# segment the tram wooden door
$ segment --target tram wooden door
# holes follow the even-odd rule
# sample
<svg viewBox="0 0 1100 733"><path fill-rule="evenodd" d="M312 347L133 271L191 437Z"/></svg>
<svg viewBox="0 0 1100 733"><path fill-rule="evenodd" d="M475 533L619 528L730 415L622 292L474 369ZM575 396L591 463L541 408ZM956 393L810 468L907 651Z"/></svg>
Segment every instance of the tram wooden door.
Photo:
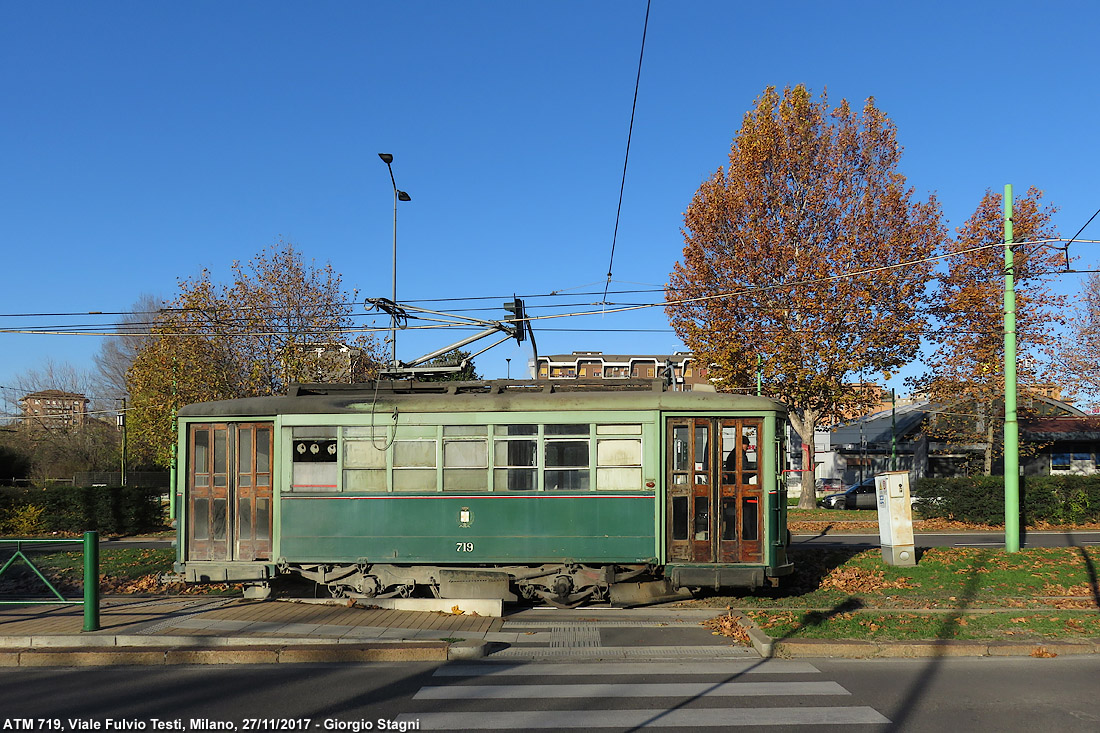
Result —
<svg viewBox="0 0 1100 733"><path fill-rule="evenodd" d="M191 425L188 439L188 557L192 560L251 560L270 559L272 528L272 463L273 427L271 423Z"/></svg>
<svg viewBox="0 0 1100 733"><path fill-rule="evenodd" d="M667 427L666 477L668 530L666 539L669 559L675 561L732 563L761 561L763 556L763 523L764 513L760 454L761 420L749 418L668 418Z"/></svg>

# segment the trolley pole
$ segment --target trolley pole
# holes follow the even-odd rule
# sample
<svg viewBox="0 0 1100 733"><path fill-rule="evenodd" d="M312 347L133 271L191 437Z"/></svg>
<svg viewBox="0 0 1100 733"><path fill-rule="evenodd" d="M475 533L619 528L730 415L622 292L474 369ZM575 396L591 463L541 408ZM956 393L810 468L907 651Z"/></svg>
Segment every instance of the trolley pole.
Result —
<svg viewBox="0 0 1100 733"><path fill-rule="evenodd" d="M1017 416L1017 352L1015 311L1013 233L1013 194L1011 184L1006 184L1004 195L1005 289L1004 294L1005 383L1004 470L1005 514L1005 548L1008 553L1018 552L1020 548L1019 467L1019 430Z"/></svg>

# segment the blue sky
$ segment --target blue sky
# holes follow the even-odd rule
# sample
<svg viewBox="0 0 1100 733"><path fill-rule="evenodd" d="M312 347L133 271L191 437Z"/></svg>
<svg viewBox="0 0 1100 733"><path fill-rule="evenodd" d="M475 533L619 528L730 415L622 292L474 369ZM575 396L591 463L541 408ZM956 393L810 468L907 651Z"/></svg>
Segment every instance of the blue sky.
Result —
<svg viewBox="0 0 1100 733"><path fill-rule="evenodd" d="M231 265L284 238L321 263L328 261L365 297L390 295L393 189L378 152L391 152L398 186L413 196L398 212L398 298L404 300L489 298L420 304L439 309L493 307L484 317L504 318L500 303L513 295L602 291L608 266L645 9L644 0L605 2L53 2L0 4L0 234L7 274L0 296L0 328L112 322L111 316L38 318L18 314L127 311L142 292L172 298L178 277L192 277L204 266L223 279ZM723 164L742 116L765 86L798 84L858 103L870 95L899 126L903 172L921 196L935 190L953 228L973 211L986 188L1039 186L1060 210L1056 220L1062 235L1072 235L1100 205L1096 132L1099 9L1087 2L755 3L653 0L615 258L613 290L661 287L682 250L681 214L701 181ZM682 348L659 308L629 314L574 318L536 325L539 351L666 352ZM90 369L99 337L0 334L0 386L49 359ZM530 350L508 342L476 360L484 377L518 376ZM450 341L451 333L398 334L398 357L409 359ZM559 304L554 311L589 310L600 294L528 301ZM1082 268L1098 266L1095 245L1075 246ZM614 295L617 302L655 302L659 294ZM1100 240L1100 220L1081 235ZM1063 277L1058 288L1072 292L1078 283Z"/></svg>

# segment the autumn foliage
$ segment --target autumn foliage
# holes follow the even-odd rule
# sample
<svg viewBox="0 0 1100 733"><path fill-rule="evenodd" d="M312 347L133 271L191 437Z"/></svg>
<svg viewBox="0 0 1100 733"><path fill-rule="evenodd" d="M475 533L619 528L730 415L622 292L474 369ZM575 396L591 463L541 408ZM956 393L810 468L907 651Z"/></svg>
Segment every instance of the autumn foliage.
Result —
<svg viewBox="0 0 1100 733"><path fill-rule="evenodd" d="M917 356L924 327L925 290L933 269L929 260L945 237L936 199L918 200L898 168L900 152L894 123L868 99L858 113L844 101L832 108L824 94L816 102L803 85L778 91L768 87L745 116L731 146L727 163L701 184L685 214L683 259L671 272L666 309L674 329L724 391L753 391L760 357L764 393L792 406L792 422L805 444L812 447L814 428L830 423L848 408L865 405L871 397L851 383L901 367ZM804 462L802 506L814 505L812 462Z"/></svg>
<svg viewBox="0 0 1100 733"><path fill-rule="evenodd" d="M1057 350L1056 362L1061 381L1073 391L1075 396L1090 403L1095 407L1100 405L1100 273L1090 273L1069 320L1069 333L1063 338Z"/></svg>
<svg viewBox="0 0 1100 733"><path fill-rule="evenodd" d="M158 463L167 464L172 454L174 413L180 406L203 401L282 394L292 382L365 379L377 365L377 344L368 334L355 334L352 317L356 293L343 291L340 277L328 263L322 268L303 261L301 253L288 243L282 242L245 263L233 262L233 283L216 285L207 269L191 280L181 280L179 297L157 316L152 332L127 374L132 408L130 430L135 442ZM363 353L355 363L359 373L334 375L317 350L350 345Z"/></svg>
<svg viewBox="0 0 1100 733"><path fill-rule="evenodd" d="M973 213L947 245L947 266L934 292L931 311L937 326L928 333L933 350L928 373L913 383L915 388L943 410L927 426L932 437L953 444L985 444L983 473L989 475L1000 440L1004 413L1004 314L1005 264L1003 195L987 190ZM1039 243L1057 236L1051 221L1055 208L1043 204L1042 193L1033 187L1013 202L1013 239L1020 243L1014 247L1014 276L1016 296L1017 369L1020 394L1025 395L1049 378L1048 366L1064 299L1050 291L1045 276L1064 267L1064 254ZM1026 400L1021 400L1022 412L1027 410Z"/></svg>

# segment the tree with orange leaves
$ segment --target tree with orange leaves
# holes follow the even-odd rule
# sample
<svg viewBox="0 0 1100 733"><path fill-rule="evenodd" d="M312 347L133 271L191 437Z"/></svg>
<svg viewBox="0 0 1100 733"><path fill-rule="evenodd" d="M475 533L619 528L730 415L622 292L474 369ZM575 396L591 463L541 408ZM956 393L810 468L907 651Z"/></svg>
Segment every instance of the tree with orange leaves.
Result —
<svg viewBox="0 0 1100 733"><path fill-rule="evenodd" d="M150 461L168 465L174 445L173 421L176 408L194 402L282 394L292 382L354 381L367 379L382 361L376 339L357 330L352 317L358 292L344 290L341 276L328 264L317 266L290 243L280 242L244 263L236 261L232 264L233 283L217 285L205 268L196 278L179 281L180 293L170 307L160 312L127 373L127 383L132 400L130 431L136 450ZM328 348L349 347L346 369L324 354ZM361 352L359 359L352 357L352 350Z"/></svg>
<svg viewBox="0 0 1100 733"><path fill-rule="evenodd" d="M666 310L673 327L722 391L749 390L755 383L759 356L766 394L791 406L791 421L804 446L800 507L814 506L814 430L835 421L844 410L869 405L873 397L853 383L868 375L894 371L917 357L924 325L925 290L932 272L931 258L945 237L936 198L919 201L897 168L901 152L894 123L869 98L857 113L844 101L831 109L824 93L817 102L802 85L779 92L771 86L757 99L732 142L728 164L702 183L685 214L683 259L670 274Z"/></svg>
<svg viewBox="0 0 1100 733"><path fill-rule="evenodd" d="M942 414L932 416L927 429L934 438L956 445L984 444L982 473L991 474L1004 416L1004 300L1005 272L1003 195L987 189L975 212L958 230L950 245L947 272L940 278L933 299L932 314L939 325L928 338L934 348L928 373L911 383L934 403L943 407ZM1051 220L1056 208L1043 203L1042 192L1033 187L1013 201L1014 272L1016 296L1017 366L1019 388L1022 394L1048 380L1051 350L1055 343L1055 327L1059 324L1063 298L1051 292L1042 276L1062 268L1063 254L1041 243L1057 236ZM1026 401L1021 401L1022 412L1027 410Z"/></svg>
<svg viewBox="0 0 1100 733"><path fill-rule="evenodd" d="M1061 339L1056 354L1056 361L1061 382L1073 391L1073 396L1095 407L1100 406L1100 273L1092 272L1078 296L1076 307L1070 311L1069 333Z"/></svg>

